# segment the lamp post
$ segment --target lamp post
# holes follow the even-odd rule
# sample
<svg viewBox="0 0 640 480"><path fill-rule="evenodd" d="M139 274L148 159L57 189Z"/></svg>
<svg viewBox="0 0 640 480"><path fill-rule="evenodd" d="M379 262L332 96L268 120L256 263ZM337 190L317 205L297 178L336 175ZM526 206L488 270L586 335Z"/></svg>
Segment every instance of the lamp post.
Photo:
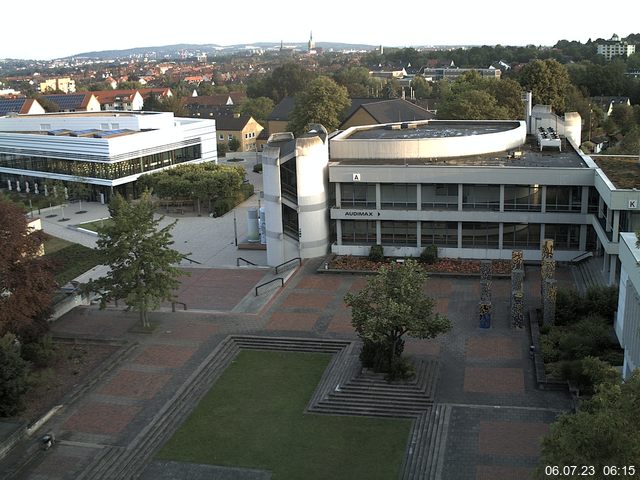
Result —
<svg viewBox="0 0 640 480"><path fill-rule="evenodd" d="M237 229L237 223L235 207L233 211L234 215L233 219L234 227L234 242L236 247L238 246Z"/></svg>

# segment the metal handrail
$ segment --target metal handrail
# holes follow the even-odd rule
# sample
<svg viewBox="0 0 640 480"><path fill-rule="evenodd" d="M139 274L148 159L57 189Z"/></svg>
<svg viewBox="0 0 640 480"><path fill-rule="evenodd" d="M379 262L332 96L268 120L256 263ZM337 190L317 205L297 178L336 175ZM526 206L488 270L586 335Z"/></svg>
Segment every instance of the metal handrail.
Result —
<svg viewBox="0 0 640 480"><path fill-rule="evenodd" d="M589 251L582 253L573 258L568 262L572 263L577 263L588 258L593 257L593 252Z"/></svg>
<svg viewBox="0 0 640 480"><path fill-rule="evenodd" d="M241 260L245 262L250 265L256 266L258 265L242 257L237 257L236 264L238 266L240 266L240 262Z"/></svg>
<svg viewBox="0 0 640 480"><path fill-rule="evenodd" d="M200 264L201 265L202 263L197 261L190 258L185 255L182 256L183 259L188 261L192 263Z"/></svg>
<svg viewBox="0 0 640 480"><path fill-rule="evenodd" d="M172 312L176 312L176 310L175 305L178 304L182 305L184 310L186 311L187 310L187 306L186 303L177 301L172 301Z"/></svg>
<svg viewBox="0 0 640 480"><path fill-rule="evenodd" d="M279 272L279 268L284 266L294 261L298 260L301 266L301 258L299 257L295 257L280 264L275 267L275 274L278 274Z"/></svg>
<svg viewBox="0 0 640 480"><path fill-rule="evenodd" d="M281 285L279 286L283 287L284 285L284 280L282 277L278 277L266 282L261 284L255 287L255 296L258 296L258 290L259 288L267 285L279 280L281 283Z"/></svg>

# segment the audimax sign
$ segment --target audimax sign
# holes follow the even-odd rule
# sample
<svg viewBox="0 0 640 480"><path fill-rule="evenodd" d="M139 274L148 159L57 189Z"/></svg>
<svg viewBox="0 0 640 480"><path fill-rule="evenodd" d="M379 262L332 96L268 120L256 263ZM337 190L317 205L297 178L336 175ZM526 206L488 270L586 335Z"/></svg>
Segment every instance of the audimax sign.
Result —
<svg viewBox="0 0 640 480"><path fill-rule="evenodd" d="M356 210L354 211L345 211L344 214L345 217L378 217L380 216L380 212L374 211L362 211Z"/></svg>

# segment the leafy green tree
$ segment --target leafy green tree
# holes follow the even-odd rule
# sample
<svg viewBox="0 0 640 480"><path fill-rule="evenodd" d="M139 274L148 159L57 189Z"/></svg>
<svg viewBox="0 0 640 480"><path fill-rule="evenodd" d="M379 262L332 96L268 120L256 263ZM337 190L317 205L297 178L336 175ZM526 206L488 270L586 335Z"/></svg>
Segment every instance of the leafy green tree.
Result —
<svg viewBox="0 0 640 480"><path fill-rule="evenodd" d="M640 151L640 126L633 126L627 133L619 144L614 147L609 149L608 152L615 154L620 154L637 155Z"/></svg>
<svg viewBox="0 0 640 480"><path fill-rule="evenodd" d="M452 94L442 103L438 109L437 115L438 119L466 119L471 120L494 119L505 119L509 117L506 109L499 106L495 98L488 92L477 90L468 90Z"/></svg>
<svg viewBox="0 0 640 480"><path fill-rule="evenodd" d="M425 78L417 74L411 81L411 86L414 91L415 98L419 100L431 97L432 93L432 88L430 84L425 79Z"/></svg>
<svg viewBox="0 0 640 480"><path fill-rule="evenodd" d="M30 231L23 211L17 205L0 198L0 271L0 336L10 333L17 335L22 343L34 341L48 330L47 318L51 312L51 302L55 287L55 282L50 264L40 254L44 238L43 231Z"/></svg>
<svg viewBox="0 0 640 480"><path fill-rule="evenodd" d="M162 301L171 301L174 297L173 291L179 286L180 271L176 266L184 256L170 247L173 243L171 232L177 221L160 228L162 218L154 219L154 208L147 190L137 203L129 203L118 193L109 204L109 211L113 221L99 228L97 245L102 263L111 267L107 275L91 282L85 287L90 291L101 293L101 309L111 300L123 299L128 306L139 311L142 327L149 327L148 312L158 307Z"/></svg>
<svg viewBox="0 0 640 480"><path fill-rule="evenodd" d="M427 275L415 260L408 260L401 265L395 264L382 267L376 276L370 278L363 289L355 293L348 293L345 297L345 303L352 308L352 324L359 337L368 345L383 351L387 358L384 366L391 369L396 365L402 350L404 334L421 339L433 338L451 329L451 321L434 311L435 300L425 295L424 286Z"/></svg>
<svg viewBox="0 0 640 480"><path fill-rule="evenodd" d="M612 110L610 117L615 123L623 134L626 134L636 125L633 107L625 104L615 105Z"/></svg>
<svg viewBox="0 0 640 480"><path fill-rule="evenodd" d="M242 115L252 116L257 122L263 125L266 125L266 119L273 110L275 106L273 100L267 97L260 97L256 98L249 98L240 105L238 112Z"/></svg>
<svg viewBox="0 0 640 480"><path fill-rule="evenodd" d="M284 97L293 96L302 91L316 75L307 70L297 63L289 62L275 68L271 74L260 79L252 79L247 88L247 96L254 98L263 96L271 98L276 103L281 101Z"/></svg>
<svg viewBox="0 0 640 480"><path fill-rule="evenodd" d="M52 113L59 112L59 108L58 104L54 102L43 96L40 95L36 97L36 99L41 106L42 106L46 113Z"/></svg>
<svg viewBox="0 0 640 480"><path fill-rule="evenodd" d="M26 361L21 358L19 345L15 336L11 334L5 334L0 340L0 417L8 417L19 413L23 406L22 397L27 389L28 365Z"/></svg>
<svg viewBox="0 0 640 480"><path fill-rule="evenodd" d="M238 151L241 145L239 140L235 137L230 140L229 139L228 146L230 151L234 152Z"/></svg>
<svg viewBox="0 0 640 480"><path fill-rule="evenodd" d="M623 384L613 381L607 381L599 386L595 395L589 400L583 401L578 412L574 414L563 414L552 426L549 435L543 440L541 457L535 474L537 479L564 478L584 478L577 476L545 475L544 467L548 465L559 466L562 474L562 466L587 465L594 467L596 474L593 478L610 478L603 475L603 468L610 466L624 466L635 465L636 471L630 475L627 471L628 478L637 476L640 463L640 424L636 421L640 416L640 370L636 370Z"/></svg>
<svg viewBox="0 0 640 480"><path fill-rule="evenodd" d="M526 64L522 69L519 76L519 82L525 90L532 92L534 104L540 104L551 105L554 110L559 113L564 113L565 109L565 96L570 83L570 79L566 68L555 60L546 59L548 60L534 60Z"/></svg>
<svg viewBox="0 0 640 480"><path fill-rule="evenodd" d="M217 153L218 157L225 157L229 149L228 150L228 145L224 142L218 142L217 145Z"/></svg>
<svg viewBox="0 0 640 480"><path fill-rule="evenodd" d="M370 96L370 89L372 85L371 79L369 71L366 67L358 66L349 66L338 71L334 76L334 80L339 84L347 88L348 94L350 98L366 98Z"/></svg>
<svg viewBox="0 0 640 480"><path fill-rule="evenodd" d="M297 96L288 127L292 131L297 134L302 134L310 123L321 123L329 132L336 130L340 124L342 116L350 104L346 87L339 85L329 77L321 76L311 82L306 89Z"/></svg>

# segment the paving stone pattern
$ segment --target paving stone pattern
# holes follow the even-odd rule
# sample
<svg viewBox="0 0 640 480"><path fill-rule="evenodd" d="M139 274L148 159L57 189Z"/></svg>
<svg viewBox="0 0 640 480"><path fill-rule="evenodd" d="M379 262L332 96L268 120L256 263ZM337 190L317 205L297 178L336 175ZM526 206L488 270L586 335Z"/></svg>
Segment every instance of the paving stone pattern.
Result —
<svg viewBox="0 0 640 480"><path fill-rule="evenodd" d="M75 309L52 325L54 335L110 341L116 338L127 341L127 355L89 391L67 406L49 421L46 428L56 432L59 442L53 449L35 458L11 478L57 479L100 478L156 478L153 472L174 472L174 478L206 478L212 468L150 462L165 437L181 423L240 347L225 340L230 335L257 336L271 340L272 349L280 337L345 342L356 340L343 298L347 292L360 290L367 282L366 276L314 273L321 261L307 261L269 301L267 295L258 314L231 311L265 275L264 269L201 269L184 284L190 311L173 313L166 309L150 314L158 326L153 334L135 334L129 330L138 322L137 314L116 307L101 311L94 306ZM448 334L432 340L407 339L405 351L418 362L437 362L438 374L428 407L416 419L408 443L402 478L446 479L529 478L539 451L539 439L559 413L570 408L570 399L562 392L537 391L526 330L517 331L510 328L509 309L510 279L492 279L492 326L486 330L479 329L477 311L480 292L480 278L431 277L424 289L436 299L436 310L452 319L453 329ZM527 266L524 287L526 309L540 306L540 269ZM216 472L220 479L268 478L261 471L251 478L251 472ZM571 284L571 273L559 267L556 276L559 286ZM78 474L82 470L98 474L86 476ZM142 463L130 455L135 451ZM211 361L218 354L220 362Z"/></svg>

